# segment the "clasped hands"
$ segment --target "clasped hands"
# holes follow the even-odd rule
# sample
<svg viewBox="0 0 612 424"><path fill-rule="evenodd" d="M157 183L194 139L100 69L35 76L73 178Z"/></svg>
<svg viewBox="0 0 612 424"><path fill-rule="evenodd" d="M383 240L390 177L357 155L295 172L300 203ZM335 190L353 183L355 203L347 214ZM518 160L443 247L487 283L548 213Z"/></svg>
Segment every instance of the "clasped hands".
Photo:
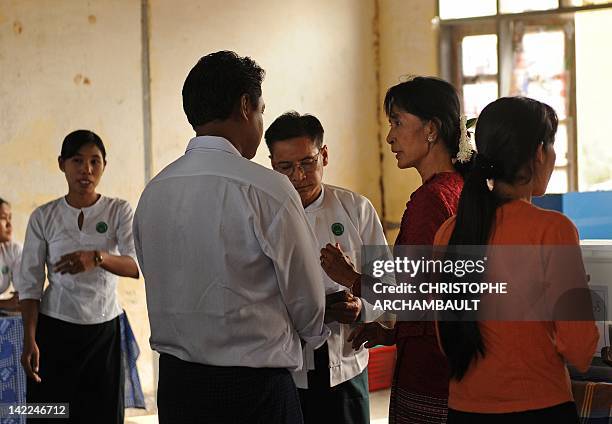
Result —
<svg viewBox="0 0 612 424"><path fill-rule="evenodd" d="M325 323L336 321L342 323L351 324L355 322L359 316L362 308L361 299L346 291L340 291L326 296ZM379 345L393 345L395 342L395 330L386 327L378 322L356 324L346 341L352 342L353 349L358 350L364 343L366 348L370 348Z"/></svg>
<svg viewBox="0 0 612 424"><path fill-rule="evenodd" d="M322 267L328 276L334 281L350 289L359 278L360 276L355 270L351 260L341 249L337 242L336 245L328 244L321 250L321 255L320 259ZM350 324L355 322L358 318L362 309L362 300L348 291L340 291L326 295L326 304L325 323L336 321L341 323Z"/></svg>
<svg viewBox="0 0 612 424"><path fill-rule="evenodd" d="M356 282L360 280L361 276L356 270L349 256L344 253L338 243L334 245L328 243L321 251L321 266L330 279L350 289ZM325 322L337 321L344 323L354 323L361 312L362 304L361 299L348 292L345 291L326 295L326 305ZM346 341L352 342L353 349L358 350L363 344L367 349L378 345L393 345L395 341L395 330L387 327L378 322L357 324ZM355 306L358 302L359 307Z"/></svg>
<svg viewBox="0 0 612 424"><path fill-rule="evenodd" d="M347 291L340 291L326 295L325 323L327 323L335 321L346 324L353 324L358 318L362 309L362 303L360 299Z"/></svg>

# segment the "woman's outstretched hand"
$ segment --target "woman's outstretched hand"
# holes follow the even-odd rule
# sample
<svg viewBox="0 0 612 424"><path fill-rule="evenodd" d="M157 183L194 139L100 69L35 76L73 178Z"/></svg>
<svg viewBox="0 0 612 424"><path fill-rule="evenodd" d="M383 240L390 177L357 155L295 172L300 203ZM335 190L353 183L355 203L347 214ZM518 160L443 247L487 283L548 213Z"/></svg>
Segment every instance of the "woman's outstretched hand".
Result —
<svg viewBox="0 0 612 424"><path fill-rule="evenodd" d="M371 348L378 345L384 345L389 346L395 344L395 330L388 328L377 322L372 322L364 324L360 324L356 326L348 337L347 341L352 342L353 349L358 350L364 342L366 348Z"/></svg>

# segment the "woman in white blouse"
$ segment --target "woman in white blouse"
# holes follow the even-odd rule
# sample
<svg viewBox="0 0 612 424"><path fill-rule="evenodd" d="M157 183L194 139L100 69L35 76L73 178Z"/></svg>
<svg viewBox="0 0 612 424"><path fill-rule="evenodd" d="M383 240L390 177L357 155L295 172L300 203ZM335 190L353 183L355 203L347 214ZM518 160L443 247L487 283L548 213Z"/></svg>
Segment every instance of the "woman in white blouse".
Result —
<svg viewBox="0 0 612 424"><path fill-rule="evenodd" d="M13 290L14 278L18 272L21 255L22 247L17 243L12 240L12 216L10 203L0 197L0 310L15 312L19 310L19 299L17 293Z"/></svg>
<svg viewBox="0 0 612 424"><path fill-rule="evenodd" d="M21 362L28 376L27 401L43 403L69 403L70 422L105 423L123 423L123 382L120 345L120 309L116 289L118 276L138 278L139 274L136 262L131 227L133 217L131 208L126 201L103 196L95 191L106 166L106 151L101 139L91 131L79 130L66 135L58 161L68 183L68 194L37 208L30 217L24 245L18 289L24 324L24 347ZM44 291L45 269L48 285Z"/></svg>

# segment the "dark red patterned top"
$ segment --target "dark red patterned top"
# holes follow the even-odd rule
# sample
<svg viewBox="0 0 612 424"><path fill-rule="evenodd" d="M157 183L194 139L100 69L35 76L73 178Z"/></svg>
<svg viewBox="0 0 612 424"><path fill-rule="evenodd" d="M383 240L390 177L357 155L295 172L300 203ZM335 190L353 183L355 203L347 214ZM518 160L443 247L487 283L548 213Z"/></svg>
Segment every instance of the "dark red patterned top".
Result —
<svg viewBox="0 0 612 424"><path fill-rule="evenodd" d="M429 179L411 195L403 215L399 234L396 240L395 245L432 245L438 228L450 217L456 213L458 202L463 185L463 178L457 172L445 172L436 174Z"/></svg>
<svg viewBox="0 0 612 424"><path fill-rule="evenodd" d="M396 328L397 362L395 372L394 384L412 392L443 397L448 397L449 368L445 358L438 346L433 322L397 322ZM436 174L428 180L411 195L402 218L400 232L396 240L395 245L432 245L437 230L448 218L455 214L463 185L463 178L455 171Z"/></svg>

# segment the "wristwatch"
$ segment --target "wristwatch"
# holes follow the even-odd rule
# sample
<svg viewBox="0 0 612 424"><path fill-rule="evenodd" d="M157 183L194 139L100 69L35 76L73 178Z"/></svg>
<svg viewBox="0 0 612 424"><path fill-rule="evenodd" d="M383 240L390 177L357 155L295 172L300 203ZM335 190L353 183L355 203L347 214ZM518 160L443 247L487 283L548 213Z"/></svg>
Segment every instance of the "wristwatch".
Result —
<svg viewBox="0 0 612 424"><path fill-rule="evenodd" d="M103 260L103 259L100 252L96 250L95 252L94 250L94 262L96 267L102 264Z"/></svg>

